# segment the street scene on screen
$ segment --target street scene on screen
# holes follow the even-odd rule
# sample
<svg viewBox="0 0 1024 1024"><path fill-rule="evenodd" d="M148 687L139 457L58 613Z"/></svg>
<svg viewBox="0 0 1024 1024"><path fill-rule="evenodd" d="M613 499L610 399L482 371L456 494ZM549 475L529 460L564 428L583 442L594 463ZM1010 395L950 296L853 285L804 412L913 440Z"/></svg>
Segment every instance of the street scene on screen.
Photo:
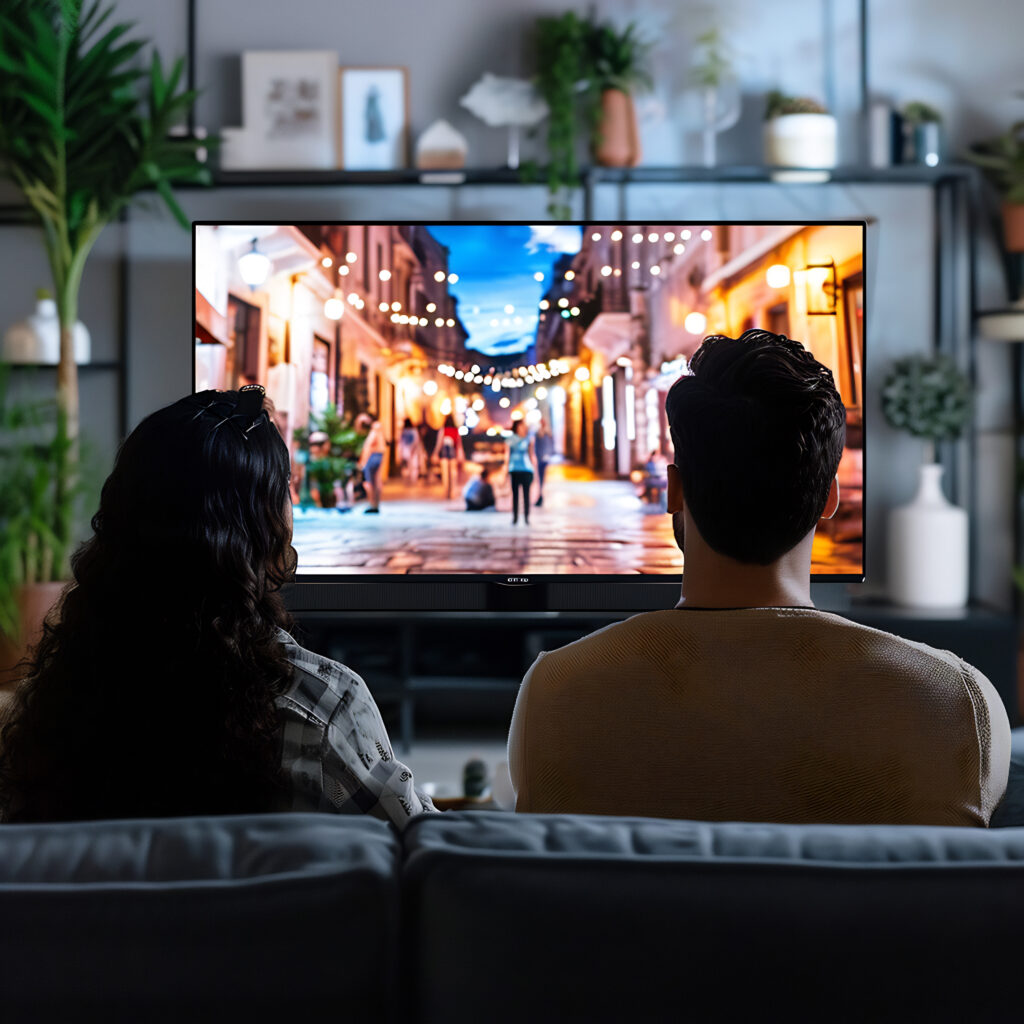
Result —
<svg viewBox="0 0 1024 1024"><path fill-rule="evenodd" d="M196 228L196 390L264 383L291 453L294 538L301 572L326 574L679 574L684 566L666 509L666 467L673 455L665 413L665 396L707 334L737 335L758 326L796 338L832 371L847 409L847 444L839 470L840 512L816 532L812 569L817 574L861 574L863 565L862 438L863 266L859 225L537 225L230 225Z"/></svg>

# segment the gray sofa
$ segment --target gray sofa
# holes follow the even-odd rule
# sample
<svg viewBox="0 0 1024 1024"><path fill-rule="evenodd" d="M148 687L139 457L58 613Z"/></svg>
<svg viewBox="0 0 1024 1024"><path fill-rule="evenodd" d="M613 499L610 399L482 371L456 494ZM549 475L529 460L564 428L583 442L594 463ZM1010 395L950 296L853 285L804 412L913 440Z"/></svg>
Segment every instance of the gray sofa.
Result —
<svg viewBox="0 0 1024 1024"><path fill-rule="evenodd" d="M462 812L419 817L401 837L379 821L317 814L0 827L0 1018L6 1022L99 1019L106 1021L300 1020L473 1022L775 1019L806 1020L1017 1020L1024 1002L1018 939L1024 919L1024 828L981 830L917 827L798 826Z"/></svg>

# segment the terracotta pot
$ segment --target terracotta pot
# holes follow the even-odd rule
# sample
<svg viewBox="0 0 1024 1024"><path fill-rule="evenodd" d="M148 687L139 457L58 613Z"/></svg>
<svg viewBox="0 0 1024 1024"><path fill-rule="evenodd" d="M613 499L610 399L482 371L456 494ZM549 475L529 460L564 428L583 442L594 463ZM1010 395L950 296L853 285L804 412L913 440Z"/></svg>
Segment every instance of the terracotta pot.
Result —
<svg viewBox="0 0 1024 1024"><path fill-rule="evenodd" d="M601 98L601 114L596 131L596 138L593 150L594 159L603 166L618 167L637 166L641 155L633 98L620 90L608 89L603 92Z"/></svg>
<svg viewBox="0 0 1024 1024"><path fill-rule="evenodd" d="M21 630L20 635L16 637L0 636L0 687L13 685L16 681L13 670L33 645L41 638L43 623L47 615L57 603L66 585L63 581L27 585L18 589L17 599Z"/></svg>
<svg viewBox="0 0 1024 1024"><path fill-rule="evenodd" d="M1003 204L1002 209L1005 247L1008 252L1024 252L1024 203L1007 203Z"/></svg>

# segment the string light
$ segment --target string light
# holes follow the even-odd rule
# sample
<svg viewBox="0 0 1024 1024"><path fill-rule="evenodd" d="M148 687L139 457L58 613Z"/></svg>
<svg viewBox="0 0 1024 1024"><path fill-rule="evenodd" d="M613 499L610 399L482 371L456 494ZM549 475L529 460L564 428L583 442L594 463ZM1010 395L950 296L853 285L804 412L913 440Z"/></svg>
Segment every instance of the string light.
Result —
<svg viewBox="0 0 1024 1024"><path fill-rule="evenodd" d="M388 282L391 278L391 273L388 269L384 269L379 271L378 276L381 282Z"/></svg>
<svg viewBox="0 0 1024 1024"><path fill-rule="evenodd" d="M324 256L321 261L321 266L325 268L330 268L333 264L333 259L329 256Z"/></svg>
<svg viewBox="0 0 1024 1024"><path fill-rule="evenodd" d="M616 229L612 232L610 237L613 242L619 241L623 238L623 234L621 230Z"/></svg>

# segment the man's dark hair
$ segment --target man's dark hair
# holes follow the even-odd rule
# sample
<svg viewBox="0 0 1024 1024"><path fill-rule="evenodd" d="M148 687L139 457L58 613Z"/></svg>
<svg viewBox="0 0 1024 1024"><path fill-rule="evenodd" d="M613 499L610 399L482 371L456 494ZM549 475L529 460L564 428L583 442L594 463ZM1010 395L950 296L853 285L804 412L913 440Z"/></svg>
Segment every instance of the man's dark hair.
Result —
<svg viewBox="0 0 1024 1024"><path fill-rule="evenodd" d="M734 339L719 335L708 336L690 362L690 373L675 382L667 395L666 411L686 505L703 538L714 551L742 562L768 565L790 550L814 527L827 502L830 485L838 467L845 440L845 411L830 370L815 360L799 342L755 328Z"/></svg>

